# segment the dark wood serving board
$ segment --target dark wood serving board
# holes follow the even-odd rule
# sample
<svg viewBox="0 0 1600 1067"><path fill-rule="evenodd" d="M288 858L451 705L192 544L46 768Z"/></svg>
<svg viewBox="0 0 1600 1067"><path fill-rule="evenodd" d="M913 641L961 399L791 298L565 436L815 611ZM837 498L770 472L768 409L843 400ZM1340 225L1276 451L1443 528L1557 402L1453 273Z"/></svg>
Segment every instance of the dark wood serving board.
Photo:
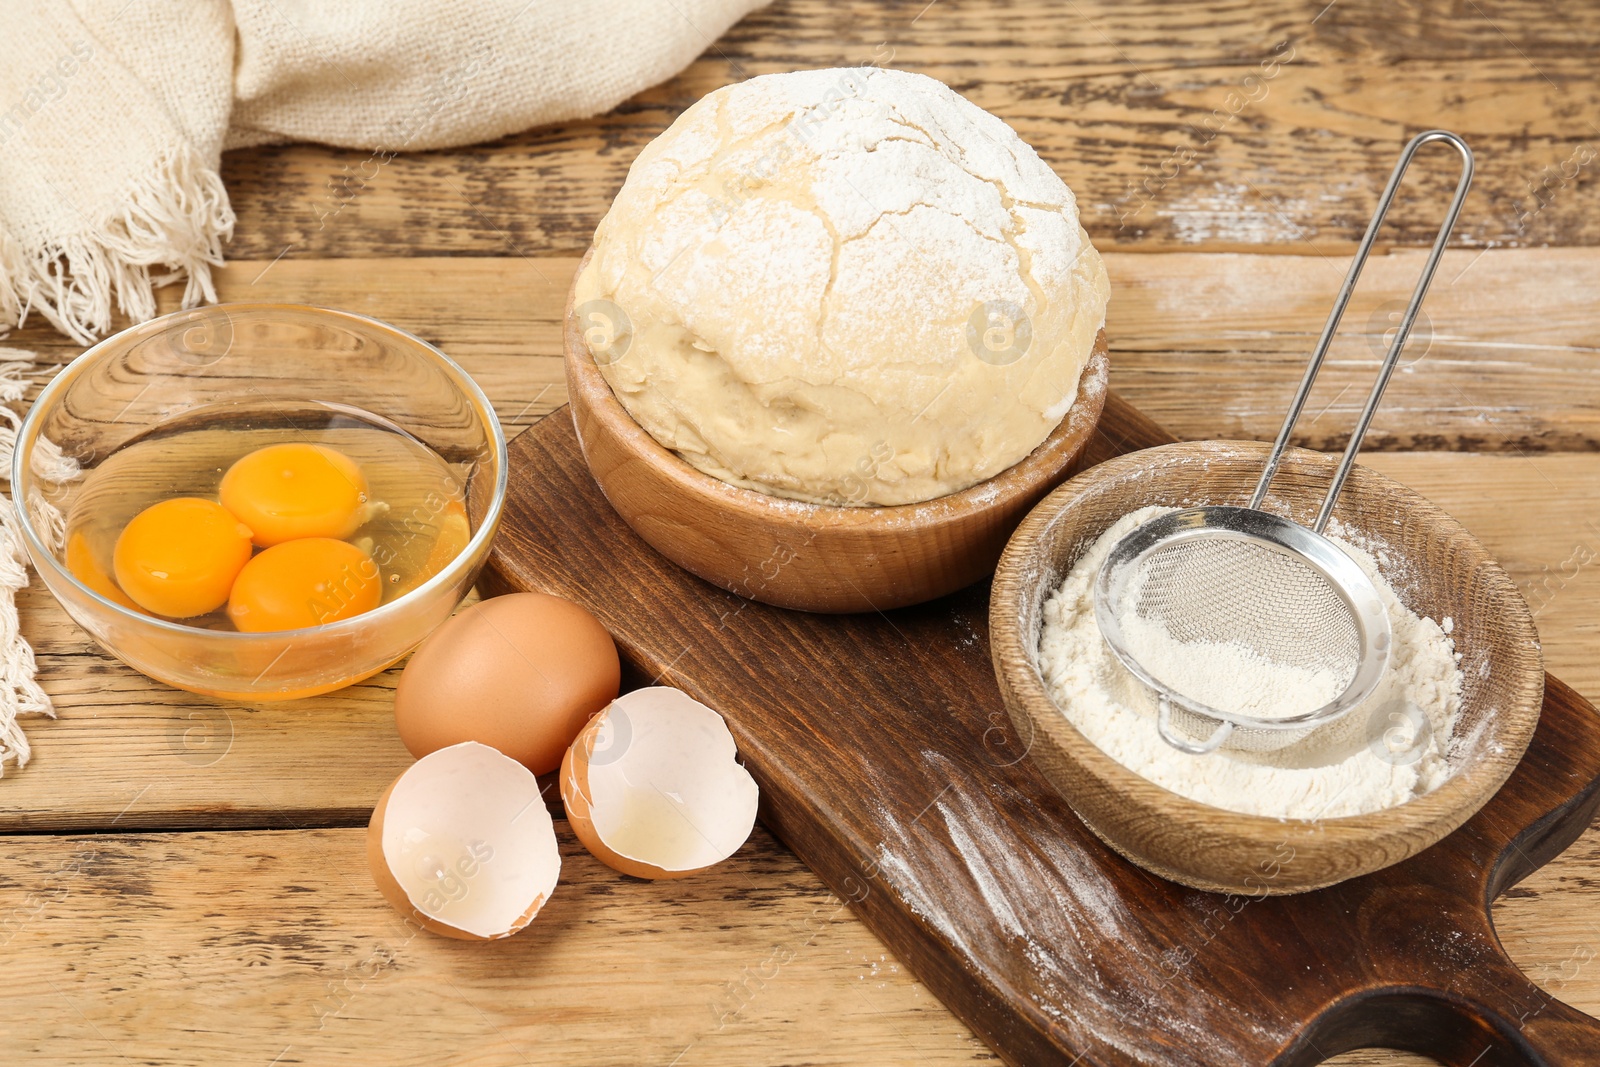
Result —
<svg viewBox="0 0 1600 1067"><path fill-rule="evenodd" d="M1124 861L1090 834L1032 764L999 699L986 636L988 586L980 585L931 604L882 614L815 616L744 601L680 570L636 537L606 503L586 467L565 408L514 440L505 520L484 581L489 591L540 590L586 604L612 632L634 678L679 686L724 714L762 791L762 819L904 960L917 976L1009 1063L1020 1065L1303 1065L1364 1045L1411 1049L1453 1065L1600 1064L1600 1024L1534 987L1503 953L1489 921L1489 901L1572 843L1600 805L1600 718L1579 694L1550 677L1538 732L1516 774L1479 814L1440 844L1397 866L1314 894L1257 899L1212 895L1168 883ZM1113 394L1086 463L1171 440L1167 434Z"/></svg>

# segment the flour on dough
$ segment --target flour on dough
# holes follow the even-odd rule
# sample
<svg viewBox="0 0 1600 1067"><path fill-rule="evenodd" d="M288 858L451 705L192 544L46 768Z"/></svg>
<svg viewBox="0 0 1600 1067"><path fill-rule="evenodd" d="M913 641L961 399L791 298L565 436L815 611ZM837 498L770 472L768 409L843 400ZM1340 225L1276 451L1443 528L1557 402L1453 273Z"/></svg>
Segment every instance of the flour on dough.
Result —
<svg viewBox="0 0 1600 1067"><path fill-rule="evenodd" d="M698 469L733 484L816 504L901 505L960 491L1015 464L1041 443L1067 413L1106 313L1109 282L1067 186L1006 124L931 78L890 69L850 68L767 75L725 87L701 99L641 152L595 236L593 257L577 283L576 309L601 309L601 345L612 344L603 319L620 307L627 340L597 360L622 405L652 436Z"/></svg>

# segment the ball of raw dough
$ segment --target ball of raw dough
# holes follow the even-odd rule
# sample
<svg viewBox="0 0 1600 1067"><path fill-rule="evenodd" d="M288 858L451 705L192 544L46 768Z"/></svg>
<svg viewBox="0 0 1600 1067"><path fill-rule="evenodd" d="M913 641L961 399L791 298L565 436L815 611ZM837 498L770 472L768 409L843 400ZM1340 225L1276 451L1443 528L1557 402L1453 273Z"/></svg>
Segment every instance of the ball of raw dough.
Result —
<svg viewBox="0 0 1600 1067"><path fill-rule="evenodd" d="M700 470L732 484L819 504L890 505L922 501L966 488L1018 462L1046 438L1068 411L1105 315L1109 282L1066 185L1006 124L929 77L885 69L849 68L763 76L720 89L700 100L641 152L595 236L593 258L578 280L574 313L620 403L655 439Z"/></svg>

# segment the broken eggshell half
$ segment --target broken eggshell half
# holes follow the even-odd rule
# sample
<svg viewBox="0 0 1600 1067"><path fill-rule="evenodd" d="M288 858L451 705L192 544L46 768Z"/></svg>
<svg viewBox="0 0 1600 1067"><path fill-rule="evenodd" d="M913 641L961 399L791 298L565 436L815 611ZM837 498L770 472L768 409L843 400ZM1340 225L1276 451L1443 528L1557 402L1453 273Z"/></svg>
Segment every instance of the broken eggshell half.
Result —
<svg viewBox="0 0 1600 1067"><path fill-rule="evenodd" d="M736 744L720 714L677 689L658 685L622 695L591 719L566 753L561 766L560 787L570 827L592 855L619 872L646 879L681 878L704 870L737 852L754 826L759 793L755 781L738 761Z"/></svg>
<svg viewBox="0 0 1600 1067"><path fill-rule="evenodd" d="M487 745L465 742L429 753L406 770L388 787L374 809L367 836L368 861L379 889L394 907L433 933L465 940L491 940L510 936L529 924L556 887L561 864L553 823L533 774L523 765Z"/></svg>

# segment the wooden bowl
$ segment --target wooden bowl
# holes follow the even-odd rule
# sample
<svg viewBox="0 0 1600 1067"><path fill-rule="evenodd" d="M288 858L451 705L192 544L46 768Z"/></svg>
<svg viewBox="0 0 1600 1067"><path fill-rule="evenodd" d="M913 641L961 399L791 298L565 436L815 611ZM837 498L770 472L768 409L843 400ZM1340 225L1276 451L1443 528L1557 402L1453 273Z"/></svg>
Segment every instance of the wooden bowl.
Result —
<svg viewBox="0 0 1600 1067"><path fill-rule="evenodd" d="M1380 570L1409 609L1437 620L1449 615L1464 677L1463 706L1451 743L1459 749L1452 774L1436 791L1376 813L1319 820L1288 820L1230 812L1180 796L1143 778L1106 755L1082 734L1051 701L1037 663L1043 606L1077 558L1122 515L1145 505L1247 504L1269 449L1260 444L1209 442L1165 446L1131 454L1097 466L1054 491L1019 526L1001 559L993 584L990 625L992 655L1003 699L1021 735L1033 738L1030 755L1090 829L1126 858L1164 877L1196 888L1257 896L1298 893L1329 885L1397 863L1437 842L1473 815L1506 781L1532 738L1542 701L1544 671L1531 613L1509 577L1459 522L1413 491L1369 469L1355 467L1334 513L1338 521L1382 551ZM1317 453L1292 449L1275 480L1265 509L1310 524L1336 462Z"/></svg>
<svg viewBox="0 0 1600 1067"><path fill-rule="evenodd" d="M960 589L991 574L1009 535L1024 514L1066 476L1089 441L1104 403L1108 363L1103 329L1083 374L1077 399L1055 432L1020 462L971 488L921 503L886 507L847 507L804 503L737 487L700 472L655 441L623 408L596 364L573 315L573 295L568 296L564 349L570 407L585 459L606 498L635 532L669 559L703 579L741 596L782 607L829 613L883 610L923 602Z"/></svg>

